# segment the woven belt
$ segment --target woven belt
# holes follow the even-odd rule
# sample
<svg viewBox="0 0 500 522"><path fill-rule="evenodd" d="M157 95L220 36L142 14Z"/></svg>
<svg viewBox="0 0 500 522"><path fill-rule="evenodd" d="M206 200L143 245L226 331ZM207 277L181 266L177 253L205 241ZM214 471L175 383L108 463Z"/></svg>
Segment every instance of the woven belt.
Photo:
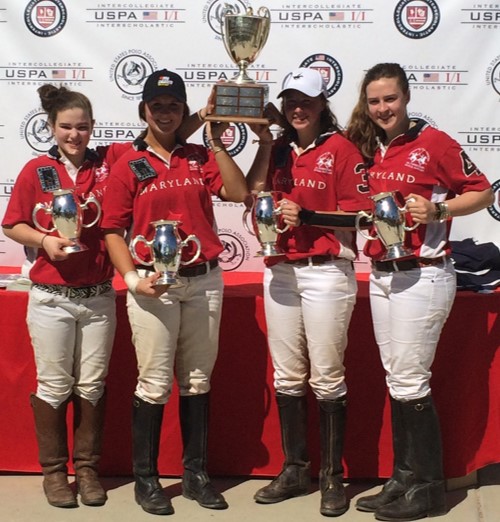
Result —
<svg viewBox="0 0 500 522"><path fill-rule="evenodd" d="M112 289L112 284L111 280L106 281L106 282L96 285L81 287L70 287L62 285L58 285L35 283L34 282L33 287L46 292L57 295L61 295L70 298L87 298L94 297L107 292Z"/></svg>
<svg viewBox="0 0 500 522"><path fill-rule="evenodd" d="M311 256L299 259L291 260L286 260L285 263L290 264L302 266L314 266L321 265L327 262L337 259L335 256L329 255L314 255L316 256Z"/></svg>
<svg viewBox="0 0 500 522"><path fill-rule="evenodd" d="M376 261L372 262L372 265L375 270L385 272L393 272L404 271L431 266L437 266L444 265L447 260L447 255L435 258L416 258L397 261L398 260L390 261Z"/></svg>
<svg viewBox="0 0 500 522"><path fill-rule="evenodd" d="M218 266L218 261L216 258L205 263L198 264L190 266L181 266L178 271L178 274L183 277L194 277L204 275L206 274Z"/></svg>

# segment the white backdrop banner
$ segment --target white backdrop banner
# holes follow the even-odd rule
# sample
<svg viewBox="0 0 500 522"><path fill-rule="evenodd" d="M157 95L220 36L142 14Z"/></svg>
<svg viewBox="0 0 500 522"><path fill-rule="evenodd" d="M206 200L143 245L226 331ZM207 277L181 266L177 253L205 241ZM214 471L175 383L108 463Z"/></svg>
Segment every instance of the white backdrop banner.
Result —
<svg viewBox="0 0 500 522"><path fill-rule="evenodd" d="M86 0L0 0L0 95L2 110L0 114L0 217L4 212L15 180L25 161L50 149L52 137L35 90L44 83L64 84L89 96L94 106L96 123L91 146L135 139L143 127L136 112L145 78L156 68L168 68L180 74L186 82L191 110L204 106L213 84L230 78L237 72L221 40L220 19L224 4L229 3L241 14L249 4L255 11L264 4L271 12L271 30L266 46L248 72L256 81L269 85L270 101L277 103L276 97L286 72L301 65L320 69L327 81L331 105L341 124L345 125L356 101L363 73L379 61L400 63L408 73L412 89L411 114L424 118L456 139L488 177L496 191L496 203L489 209L454 221L452 239L471 237L480 242L492 241L500 245L500 3L469 0L398 0L325 1L225 0L118 1ZM215 201L221 239L226 247L221 259L224 270L261 271L263 259L254 257L260 246L242 224L243 206ZM227 148L244 171L248 170L256 150L249 127L232 123L225 136ZM20 266L24 258L23 248L0 235L0 266ZM190 139L201 143L205 138L202 129ZM366 260L359 259L357 270L368 271Z"/></svg>

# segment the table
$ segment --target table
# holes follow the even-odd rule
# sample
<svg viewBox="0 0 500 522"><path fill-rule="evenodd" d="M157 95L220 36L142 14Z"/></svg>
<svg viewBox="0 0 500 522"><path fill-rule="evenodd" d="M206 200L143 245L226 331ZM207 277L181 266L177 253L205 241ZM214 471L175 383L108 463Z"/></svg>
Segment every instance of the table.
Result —
<svg viewBox="0 0 500 522"><path fill-rule="evenodd" d="M273 476L281 470L282 461L278 415L273 396L272 367L266 344L266 331L262 294L262 273L226 273L219 357L212 381L209 447L209 471L215 475L246 476ZM433 393L441 419L444 447L444 465L447 478L463 476L486 465L500 461L500 292L484 295L463 291L458 293L452 313L444 329L433 369ZM349 392L347 431L344 458L347 478L389 477L392 470L390 415L383 374L372 332L367 280L360 280L358 299L350 326L346 363ZM25 323L27 293L1 290L0 295L0 405L0 470L19 472L40 472L29 395L35 388L35 371L29 337ZM118 326L108 380L108 404L101 469L103 475L131 475L131 400L136 380L136 364L126 312L124 291L119 291L117 300ZM178 475L182 472L180 435L177 414L178 401L176 390L166 408L162 436L159 468L161 475ZM316 403L310 396L309 435L313 473L319 472L319 430Z"/></svg>

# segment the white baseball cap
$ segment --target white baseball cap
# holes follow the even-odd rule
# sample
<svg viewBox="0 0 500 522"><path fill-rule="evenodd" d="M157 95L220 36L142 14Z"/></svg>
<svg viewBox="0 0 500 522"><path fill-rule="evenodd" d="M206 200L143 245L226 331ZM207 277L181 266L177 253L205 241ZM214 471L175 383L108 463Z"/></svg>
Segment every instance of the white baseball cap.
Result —
<svg viewBox="0 0 500 522"><path fill-rule="evenodd" d="M277 97L280 98L286 90L296 90L310 97L316 97L323 93L324 98L328 98L328 94L325 82L322 75L318 70L310 68L298 68L287 74L283 81L282 88Z"/></svg>

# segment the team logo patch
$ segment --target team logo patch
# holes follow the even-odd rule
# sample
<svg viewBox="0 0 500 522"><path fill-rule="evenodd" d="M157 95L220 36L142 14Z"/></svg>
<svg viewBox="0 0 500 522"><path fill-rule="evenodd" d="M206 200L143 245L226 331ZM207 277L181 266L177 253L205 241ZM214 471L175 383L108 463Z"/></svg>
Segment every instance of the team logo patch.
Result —
<svg viewBox="0 0 500 522"><path fill-rule="evenodd" d="M44 192L51 192L57 190L61 188L60 180L58 174L56 170L53 166L46 166L37 168L37 173L41 187Z"/></svg>
<svg viewBox="0 0 500 522"><path fill-rule="evenodd" d="M422 172L424 171L430 159L430 156L426 149L422 148L417 148L410 152L405 166Z"/></svg>
<svg viewBox="0 0 500 522"><path fill-rule="evenodd" d="M150 164L146 158L141 158L141 159L129 161L129 165L131 169L137 177L139 181L145 181L145 180L157 177L157 174L153 167Z"/></svg>
<svg viewBox="0 0 500 522"><path fill-rule="evenodd" d="M334 156L331 152L324 153L317 159L314 171L324 174L330 175L333 173L333 169L335 161Z"/></svg>
<svg viewBox="0 0 500 522"><path fill-rule="evenodd" d="M394 22L400 33L409 38L416 39L421 39L426 37L433 33L438 27L440 20L440 13L439 8L435 0L400 0L396 6L394 13Z"/></svg>

